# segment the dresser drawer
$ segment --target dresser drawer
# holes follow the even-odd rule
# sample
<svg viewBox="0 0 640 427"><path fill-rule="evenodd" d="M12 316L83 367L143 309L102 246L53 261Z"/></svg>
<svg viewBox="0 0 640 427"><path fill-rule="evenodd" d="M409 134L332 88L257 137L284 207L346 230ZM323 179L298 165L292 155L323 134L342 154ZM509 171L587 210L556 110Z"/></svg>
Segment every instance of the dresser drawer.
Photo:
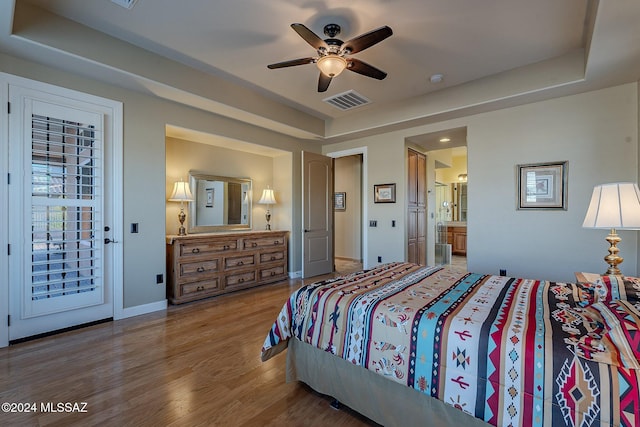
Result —
<svg viewBox="0 0 640 427"><path fill-rule="evenodd" d="M259 248L285 246L286 237L282 235L273 235L273 236L253 238L247 238L243 240L243 249L257 249Z"/></svg>
<svg viewBox="0 0 640 427"><path fill-rule="evenodd" d="M261 253L260 256L260 263L267 263L271 262L282 261L284 260L286 255L284 251L272 251L274 252L269 252Z"/></svg>
<svg viewBox="0 0 640 427"><path fill-rule="evenodd" d="M220 259L210 259L208 260L190 262L181 262L178 266L178 275L179 279L183 279L192 278L197 279L200 277L205 277L217 273L220 269Z"/></svg>
<svg viewBox="0 0 640 427"><path fill-rule="evenodd" d="M279 277L284 275L285 273L285 267L282 265L272 267L263 269L260 270L259 275L260 280L265 280L267 279Z"/></svg>
<svg viewBox="0 0 640 427"><path fill-rule="evenodd" d="M225 277L225 288L243 285L248 285L256 282L256 273L255 269L250 271L242 272L234 274L230 274Z"/></svg>
<svg viewBox="0 0 640 427"><path fill-rule="evenodd" d="M179 243L179 257L192 257L228 251L232 251L238 249L238 243L236 239L228 239L224 240L220 239L221 240L201 241Z"/></svg>
<svg viewBox="0 0 640 427"><path fill-rule="evenodd" d="M251 266L255 265L255 257L254 253L249 255L241 255L229 257L225 257L224 261L224 265L225 269L229 269L245 267Z"/></svg>
<svg viewBox="0 0 640 427"><path fill-rule="evenodd" d="M207 293L216 290L220 289L220 282L218 277L207 280L185 284L180 285L180 296L183 297L194 296L201 293Z"/></svg>

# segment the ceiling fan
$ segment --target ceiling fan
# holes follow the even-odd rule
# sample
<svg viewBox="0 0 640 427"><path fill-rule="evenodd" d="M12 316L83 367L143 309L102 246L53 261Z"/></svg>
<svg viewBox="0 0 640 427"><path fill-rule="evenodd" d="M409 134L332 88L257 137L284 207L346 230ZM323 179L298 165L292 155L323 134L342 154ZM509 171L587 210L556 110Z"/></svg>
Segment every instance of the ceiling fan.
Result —
<svg viewBox="0 0 640 427"><path fill-rule="evenodd" d="M329 24L324 27L324 33L328 38L324 40L302 24L295 23L290 26L310 45L317 50L317 57L310 57L291 60L268 65L268 69L274 69L316 63L320 71L318 86L318 92L323 92L327 90L333 77L337 76L345 69L373 78L381 80L388 76L385 72L357 59L348 56L361 51L380 42L393 34L390 27L384 26L361 35L345 42L336 38L342 28L336 24Z"/></svg>

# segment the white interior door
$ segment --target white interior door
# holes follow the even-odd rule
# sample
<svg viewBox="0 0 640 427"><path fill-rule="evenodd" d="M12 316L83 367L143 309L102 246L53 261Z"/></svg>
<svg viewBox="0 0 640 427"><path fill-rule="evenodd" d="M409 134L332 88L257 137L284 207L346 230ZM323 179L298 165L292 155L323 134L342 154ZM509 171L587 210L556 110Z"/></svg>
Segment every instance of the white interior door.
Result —
<svg viewBox="0 0 640 427"><path fill-rule="evenodd" d="M303 225L304 229L303 236L303 277L310 277L333 272L333 159L316 153L302 152L303 168Z"/></svg>
<svg viewBox="0 0 640 427"><path fill-rule="evenodd" d="M11 253L9 263L9 279L10 311L9 339L13 340L89 322L113 317L113 286L111 272L112 254L106 247L113 235L109 233L113 214L108 207L111 201L113 189L109 188L112 161L106 151L105 115L92 104L17 86L9 86L9 97L12 108L9 124L9 148L11 184L9 188L9 208Z"/></svg>

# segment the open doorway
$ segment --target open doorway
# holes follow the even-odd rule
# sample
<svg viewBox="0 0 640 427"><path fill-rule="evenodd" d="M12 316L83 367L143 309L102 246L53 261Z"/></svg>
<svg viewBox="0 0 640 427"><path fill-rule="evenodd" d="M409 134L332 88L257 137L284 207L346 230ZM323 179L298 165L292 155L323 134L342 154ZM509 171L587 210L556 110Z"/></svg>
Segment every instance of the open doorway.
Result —
<svg viewBox="0 0 640 427"><path fill-rule="evenodd" d="M362 205L363 201L362 192L363 154L353 154L334 158L334 165L334 261L335 271L340 274L363 270Z"/></svg>
<svg viewBox="0 0 640 427"><path fill-rule="evenodd" d="M466 270L467 266L466 250L467 234L467 220L470 213L467 208L467 127L459 127L410 136L406 138L407 145L416 147L427 155L427 217L426 222L427 238L427 265L452 265L457 268Z"/></svg>
<svg viewBox="0 0 640 427"><path fill-rule="evenodd" d="M445 155L440 154L440 156L450 159L446 167L440 167L435 169L436 191L436 227L437 233L435 253L437 264L440 257L440 264L450 264L455 267L466 271L467 262L466 258L467 252L467 220L468 216L467 199L467 150L465 146L441 150Z"/></svg>

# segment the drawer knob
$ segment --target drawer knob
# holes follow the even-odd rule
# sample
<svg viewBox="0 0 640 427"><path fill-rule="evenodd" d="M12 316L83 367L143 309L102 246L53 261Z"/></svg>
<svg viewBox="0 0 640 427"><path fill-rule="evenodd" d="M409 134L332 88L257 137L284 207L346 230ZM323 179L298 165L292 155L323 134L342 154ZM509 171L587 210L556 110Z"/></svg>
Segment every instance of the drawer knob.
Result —
<svg viewBox="0 0 640 427"><path fill-rule="evenodd" d="M274 245L278 245L281 243L277 240L275 240L274 243Z"/></svg>
<svg viewBox="0 0 640 427"><path fill-rule="evenodd" d="M199 272L204 272L205 270L205 268L201 266L199 267L198 267L196 271Z"/></svg>
<svg viewBox="0 0 640 427"><path fill-rule="evenodd" d="M227 250L231 247L228 245L224 245L223 248L223 250Z"/></svg>
<svg viewBox="0 0 640 427"><path fill-rule="evenodd" d="M273 261L277 259L276 258L275 256L271 256L271 260Z"/></svg>
<svg viewBox="0 0 640 427"><path fill-rule="evenodd" d="M197 291L201 291L205 289L204 288L203 286L198 286L197 289Z"/></svg>
<svg viewBox="0 0 640 427"><path fill-rule="evenodd" d="M240 278L238 281L239 283L243 283L244 282L244 278Z"/></svg>
<svg viewBox="0 0 640 427"><path fill-rule="evenodd" d="M272 271L271 274L271 276L275 276L276 274L276 272Z"/></svg>
<svg viewBox="0 0 640 427"><path fill-rule="evenodd" d="M193 248L192 251L192 253L196 254L200 252L200 249L198 248Z"/></svg>
<svg viewBox="0 0 640 427"><path fill-rule="evenodd" d="M239 261L235 264L238 266L240 266L244 265L244 262L243 261Z"/></svg>
<svg viewBox="0 0 640 427"><path fill-rule="evenodd" d="M253 242L252 245L252 247L256 247L259 245L255 242Z"/></svg>

